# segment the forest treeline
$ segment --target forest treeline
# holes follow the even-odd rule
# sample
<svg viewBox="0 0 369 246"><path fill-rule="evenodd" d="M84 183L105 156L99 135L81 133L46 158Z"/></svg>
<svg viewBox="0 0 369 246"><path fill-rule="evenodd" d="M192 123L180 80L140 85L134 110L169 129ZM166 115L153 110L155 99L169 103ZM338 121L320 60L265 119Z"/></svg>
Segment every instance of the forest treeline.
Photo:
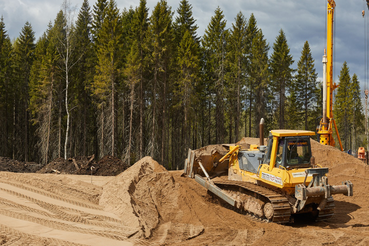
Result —
<svg viewBox="0 0 369 246"><path fill-rule="evenodd" d="M118 10L115 0L99 0L90 8L88 1L84 0L75 22L73 18L74 10L67 1L41 37L36 42L31 23L26 22L17 39L11 41L7 33L4 18L0 22L0 155L24 161L34 161L45 164L58 157L86 156L93 154L100 158L106 155L117 156L130 164L147 155L152 156L167 168L177 168L183 165L188 148L194 149L211 144L236 142L245 136L257 138L260 119L264 118L266 122L266 134L271 129L302 129L315 130L322 114L321 82L317 81L317 74L308 41L301 45L301 55L297 63L297 69L292 68L294 60L290 52L285 33L281 29L271 48L267 42L253 14L247 18L239 11L230 28L226 29L226 20L222 10L217 7L202 37L197 34L198 27L192 13L192 5L186 0L181 0L178 10L172 10L165 0L159 1L150 14L145 0L141 0L136 8ZM340 86L337 91L335 104L336 120L346 149L355 147L362 142L356 137L363 133L364 119L360 97L360 86L356 75L350 77L348 65L344 62L340 75Z"/></svg>

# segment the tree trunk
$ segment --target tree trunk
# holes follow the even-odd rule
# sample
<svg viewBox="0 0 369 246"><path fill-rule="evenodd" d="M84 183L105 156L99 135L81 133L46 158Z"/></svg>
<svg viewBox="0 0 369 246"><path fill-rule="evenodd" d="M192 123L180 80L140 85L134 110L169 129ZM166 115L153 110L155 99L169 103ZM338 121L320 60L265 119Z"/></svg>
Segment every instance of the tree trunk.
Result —
<svg viewBox="0 0 369 246"><path fill-rule="evenodd" d="M240 93L241 81L240 77L241 71L241 63L239 58L238 61L238 66L237 83L237 99L235 123L235 137L234 142L237 142L239 139L239 130L240 112Z"/></svg>
<svg viewBox="0 0 369 246"><path fill-rule="evenodd" d="M111 155L114 156L115 156L115 85L114 81L115 79L113 73L111 76L111 85L112 89L111 96L111 129L112 133L111 138L112 143L111 144ZM113 60L111 65L113 66Z"/></svg>
<svg viewBox="0 0 369 246"><path fill-rule="evenodd" d="M49 102L48 117L47 134L47 136L46 149L44 158L45 162L44 164L46 165L48 162L49 147L50 141L51 124L52 114L52 107L53 89L54 79L52 76L52 80L49 98Z"/></svg>
<svg viewBox="0 0 369 246"><path fill-rule="evenodd" d="M251 133L252 117L252 86L250 86L249 91L250 89L249 102L249 126L248 137L251 137Z"/></svg>
<svg viewBox="0 0 369 246"><path fill-rule="evenodd" d="M131 147L132 140L132 136L133 118L133 114L134 96L134 84L135 83L131 82L130 105L130 115L129 132L129 139L127 155L126 160L127 158L127 164L130 165Z"/></svg>
<svg viewBox="0 0 369 246"><path fill-rule="evenodd" d="M143 108L144 101L143 96L143 77L141 73L140 86L140 103L139 108L140 106L139 123L139 156L141 160L143 157L143 113L144 115Z"/></svg>
<svg viewBox="0 0 369 246"><path fill-rule="evenodd" d="M152 129L151 138L150 155L152 157L154 157L155 141L155 133L156 129L155 125L156 119L156 90L157 84L158 68L156 68L154 74L154 85L153 92L152 115Z"/></svg>
<svg viewBox="0 0 369 246"><path fill-rule="evenodd" d="M166 133L166 95L167 91L166 93L167 87L166 89L167 83L167 74L168 73L164 72L163 91L163 99L162 118L162 135L161 154L161 163L164 167L165 165L164 161L165 151Z"/></svg>
<svg viewBox="0 0 369 246"><path fill-rule="evenodd" d="M62 135L61 137L62 129L62 125L61 127L62 121L62 95L61 93L62 89L60 89L59 92L59 106L58 123L58 156L60 159L61 155L61 149Z"/></svg>
<svg viewBox="0 0 369 246"><path fill-rule="evenodd" d="M66 82L65 105L67 116L67 123L65 136L64 151L64 158L66 161L67 157L67 149L68 139L69 129L70 115L68 105L68 99L69 81L68 62L69 55L68 46L68 37L67 40L67 53L65 63L65 68Z"/></svg>
<svg viewBox="0 0 369 246"><path fill-rule="evenodd" d="M280 129L285 129L285 119L284 115L285 107L285 92L286 88L285 87L285 83L283 79L281 82L281 93L280 95L281 99L280 104L281 102L280 109Z"/></svg>
<svg viewBox="0 0 369 246"><path fill-rule="evenodd" d="M100 144L101 142L100 151L100 157L103 157L105 155L104 144L104 129L105 131L104 122L104 104L102 104L101 119L101 135Z"/></svg>

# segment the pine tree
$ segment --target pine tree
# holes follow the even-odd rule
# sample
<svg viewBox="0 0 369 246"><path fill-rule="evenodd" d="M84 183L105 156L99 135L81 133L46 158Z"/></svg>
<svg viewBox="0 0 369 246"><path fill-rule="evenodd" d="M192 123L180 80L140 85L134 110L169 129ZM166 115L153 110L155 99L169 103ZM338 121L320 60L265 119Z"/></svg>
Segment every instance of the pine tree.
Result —
<svg viewBox="0 0 369 246"><path fill-rule="evenodd" d="M269 95L268 87L270 79L269 67L268 54L269 47L267 43L261 30L259 30L256 35L252 42L251 52L250 71L250 78L251 82L254 86L255 94L255 107L254 128L254 132L253 137L258 136L258 129L259 123L261 118L266 118L266 112L268 93Z"/></svg>
<svg viewBox="0 0 369 246"><path fill-rule="evenodd" d="M177 14L178 14L175 20L174 27L176 38L176 43L179 44L187 31L189 32L191 36L195 41L195 43L199 43L199 38L197 35L197 31L198 27L195 23L196 21L193 16L192 11L192 5L186 0L181 0L181 1L177 10Z"/></svg>
<svg viewBox="0 0 369 246"><path fill-rule="evenodd" d="M58 28L49 24L48 30L44 34L37 42L35 52L35 60L31 69L30 86L30 111L32 115L32 122L37 127L36 132L38 138L38 142L37 146L40 154L40 163L47 164L50 159L60 157L60 145L61 119L60 115L61 103L59 100L61 96L60 86L62 85L62 72L59 68L61 64L59 54L57 50L58 34ZM55 24L57 23L58 15Z"/></svg>
<svg viewBox="0 0 369 246"><path fill-rule="evenodd" d="M297 100L298 102L296 95L295 90L291 90L291 91L287 98L286 103L286 119L287 125L286 123L286 128L291 129L300 129L301 127L301 122L297 105L298 105Z"/></svg>
<svg viewBox="0 0 369 246"><path fill-rule="evenodd" d="M337 124L338 130L340 134L343 144L343 148L347 150L349 148L350 144L351 123L353 111L352 108L352 97L353 97L351 89L350 91L351 83L351 79L349 73L349 69L345 60L341 69L339 77L339 86L337 90L337 94L335 98L334 107L334 113Z"/></svg>
<svg viewBox="0 0 369 246"><path fill-rule="evenodd" d="M197 137L195 132L199 129L190 122L194 122L197 114L201 117L201 110L192 110L196 107L200 109L199 105L200 101L199 98L203 92L199 93L198 89L200 77L200 55L199 38L196 33L198 28L193 17L192 10L192 5L186 0L182 0L177 10L177 16L174 23L174 27L176 48L176 68L175 73L177 83L174 84L173 108L171 112L172 116L172 135L180 134L181 138L176 138L172 136L170 146L181 146L179 150L172 151L172 163L178 163L186 154L188 148L195 148ZM193 140L191 143L191 135Z"/></svg>
<svg viewBox="0 0 369 246"><path fill-rule="evenodd" d="M16 83L18 94L14 101L17 113L19 117L16 126L18 129L16 130L17 134L15 138L23 140L22 147L23 145L23 154L21 155L25 161L28 161L29 149L29 140L30 132L28 107L29 105L29 98L28 94L29 88L29 79L32 65L34 58L35 43L35 39L31 24L27 21L21 32L19 37L16 42L16 59L17 61L16 72L19 81Z"/></svg>
<svg viewBox="0 0 369 246"><path fill-rule="evenodd" d="M166 139L167 106L168 84L169 86L170 73L172 62L174 34L173 35L172 20L172 12L166 1L161 0L155 7L151 17L149 30L151 37L152 61L151 59L153 78L152 99L151 103L152 111L152 119L151 142L149 148L149 152L152 156L156 156L156 149L159 145L160 153L160 158L164 166L164 154ZM157 141L157 127L156 127L158 116L158 99L161 99L161 122L161 144L158 145L159 141ZM161 87L161 91L157 90ZM156 97L160 94L160 98Z"/></svg>
<svg viewBox="0 0 369 246"><path fill-rule="evenodd" d="M16 91L13 85L12 77L12 66L13 48L9 37L5 28L5 24L2 16L0 19L0 118L5 120L1 120L0 125L0 133L1 131L0 139L2 144L0 144L0 155L4 156L15 157L15 152L14 148L16 139L14 133L15 129L13 120L16 112L13 111Z"/></svg>
<svg viewBox="0 0 369 246"><path fill-rule="evenodd" d="M297 73L294 80L294 84L292 88L296 92L298 112L299 116L300 114L299 121L304 122L304 130L315 130L316 124L316 118L321 115L321 111L317 111L316 109L318 105L319 92L317 78L317 74L315 69L314 60L312 56L308 41L306 41L302 50L300 59L298 63Z"/></svg>
<svg viewBox="0 0 369 246"><path fill-rule="evenodd" d="M190 31L186 31L179 45L178 54L178 58L177 58L180 71L176 96L179 101L179 104L183 110L183 120L184 120L183 124L184 145L186 150L189 146L189 138L190 134L189 123L190 121L195 119L192 118L194 106L196 105L196 98L195 87L198 80L199 66L199 59L197 55L197 46L196 42L190 33Z"/></svg>
<svg viewBox="0 0 369 246"><path fill-rule="evenodd" d="M232 24L232 27L227 44L228 45L227 54L228 71L227 75L228 85L228 100L230 109L228 111L230 114L229 118L231 122L234 121L234 125L229 123L229 129L230 137L229 142L236 142L239 140L240 120L242 104L241 103L241 91L246 85L246 77L244 72L246 69L246 44L247 32L246 34L247 23L245 18L240 11L235 19L235 24ZM235 131L234 134L234 139L232 136L232 131L233 127Z"/></svg>
<svg viewBox="0 0 369 246"><path fill-rule="evenodd" d="M127 65L125 69L125 76L126 74L128 84L130 88L130 99L129 116L130 114L129 121L129 141L127 149L127 153L125 158L126 162L130 164L131 162L132 137L133 129L133 116L135 97L136 97L135 88L140 78L140 53L138 49L137 41L135 40L132 45L131 47L131 51L127 58Z"/></svg>
<svg viewBox="0 0 369 246"><path fill-rule="evenodd" d="M215 99L214 100L216 116L214 114L215 122L215 127L216 131L215 138L215 143L223 143L226 135L224 118L225 118L224 98L223 98L225 91L225 75L226 71L225 67L226 49L226 41L228 36L228 32L226 29L226 21L222 10L218 7L215 11L214 16L211 17L211 20L203 36L202 45L205 51L205 58L206 62L205 71L209 85L211 94L210 97ZM211 107L207 110L211 111Z"/></svg>
<svg viewBox="0 0 369 246"><path fill-rule="evenodd" d="M108 153L113 156L115 155L116 123L116 97L115 99L117 83L119 82L120 54L119 52L121 48L121 16L114 0L110 0L106 10L106 15L99 33L96 45L98 62L96 68L96 72L92 86L92 90L98 101L98 105L100 117L98 122L100 135L99 144L99 155L101 157ZM106 152L105 145L110 151Z"/></svg>
<svg viewBox="0 0 369 246"><path fill-rule="evenodd" d="M248 117L248 136L251 137L252 127L253 122L252 121L253 116L255 108L255 97L256 97L254 89L255 85L253 84L254 80L250 77L252 72L250 64L253 58L252 48L253 46L253 41L259 31L256 20L253 14L251 14L248 23L246 31L247 35L246 40L246 49L245 53L246 57L246 73L247 79L246 77L247 88L248 92L246 92L245 101L245 106L248 107L248 114L245 113L245 136L247 131L246 126L247 126L246 121Z"/></svg>
<svg viewBox="0 0 369 246"><path fill-rule="evenodd" d="M363 108L361 98L360 82L359 82L356 74L353 74L350 89L352 96L352 104L351 108L352 112L352 139L351 144L352 144L350 148L354 150L357 150L359 146L358 145L359 143L358 132L363 132L364 130L364 120L365 118L363 114Z"/></svg>
<svg viewBox="0 0 369 246"><path fill-rule="evenodd" d="M94 42L92 43L97 44L98 42L99 32L101 31L106 15L106 13L109 1L107 0L98 0L93 7L93 19L91 31L93 39Z"/></svg>
<svg viewBox="0 0 369 246"><path fill-rule="evenodd" d="M294 61L290 52L287 42L286 37L282 29L281 29L277 38L273 46L273 53L270 60L271 77L271 81L272 89L275 93L278 99L278 107L279 115L277 116L279 119L279 128L284 130L285 126L285 108L286 94L292 83L293 71L291 67Z"/></svg>
<svg viewBox="0 0 369 246"><path fill-rule="evenodd" d="M73 142L71 138L71 146L72 156L80 155L85 156L96 152L93 144L89 144L95 142L94 134L90 134L94 129L96 122L94 113L96 110L92 102L89 89L91 86L94 70L94 56L95 56L92 44L92 36L91 32L92 24L92 18L88 0L84 0L84 1L77 17L74 39L75 45L74 60L78 61L75 65L75 67L72 72L72 78L74 82L71 86L71 108L75 108L71 112L71 118L74 119L74 124L71 124L71 132L73 132L74 137Z"/></svg>
<svg viewBox="0 0 369 246"><path fill-rule="evenodd" d="M149 28L148 10L146 0L140 0L140 5L135 11L132 25L132 29L134 44L132 45L137 45L137 51L139 54L138 66L139 72L139 80L138 82L139 86L138 90L139 112L139 146L138 155L140 159L143 158L144 152L144 111L146 106L145 99L146 90L148 78L148 54L149 52L147 43L148 39L148 26ZM129 64L128 60L127 62L128 66Z"/></svg>

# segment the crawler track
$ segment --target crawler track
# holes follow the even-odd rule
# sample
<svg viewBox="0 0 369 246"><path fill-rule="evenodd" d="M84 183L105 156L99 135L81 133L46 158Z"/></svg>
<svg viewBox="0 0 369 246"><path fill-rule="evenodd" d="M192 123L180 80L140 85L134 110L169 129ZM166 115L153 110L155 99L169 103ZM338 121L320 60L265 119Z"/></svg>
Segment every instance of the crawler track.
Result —
<svg viewBox="0 0 369 246"><path fill-rule="evenodd" d="M215 181L214 184L225 190L235 190L233 191L241 190L245 191L251 195L257 198L266 203L270 202L274 210L274 214L270 221L277 223L286 223L290 222L291 212L290 203L289 205L288 199L284 196L274 191L267 188L256 185L251 183L238 181ZM265 219L264 217L260 219Z"/></svg>

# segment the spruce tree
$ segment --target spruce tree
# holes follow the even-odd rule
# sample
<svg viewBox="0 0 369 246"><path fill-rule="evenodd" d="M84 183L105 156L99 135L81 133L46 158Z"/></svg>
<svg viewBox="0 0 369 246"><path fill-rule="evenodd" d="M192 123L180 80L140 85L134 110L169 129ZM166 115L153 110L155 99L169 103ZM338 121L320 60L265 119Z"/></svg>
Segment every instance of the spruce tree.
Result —
<svg viewBox="0 0 369 246"><path fill-rule="evenodd" d="M13 48L9 37L5 28L5 24L2 16L0 19L0 118L5 120L1 120L0 125L0 130L3 134L0 135L0 139L2 143L0 146L0 155L4 156L15 157L15 149L12 147L16 145L15 140L16 142L13 126L13 120L15 116L16 112L13 111L14 106L14 102L16 99L17 92L12 79L13 75L12 70L12 66Z"/></svg>
<svg viewBox="0 0 369 246"><path fill-rule="evenodd" d="M270 78L269 65L268 54L269 46L264 38L262 30L258 30L256 35L252 42L251 52L250 69L250 74L249 74L251 82L254 86L253 90L255 91L255 115L253 124L254 128L254 132L253 137L257 137L259 134L259 129L258 131L259 123L261 118L266 118L267 114L266 107L267 109L267 99L271 91L268 90Z"/></svg>
<svg viewBox="0 0 369 246"><path fill-rule="evenodd" d="M72 72L72 78L74 82L71 86L71 108L74 108L71 112L73 123L71 126L71 131L74 137L71 141L71 146L72 156L82 155L83 156L89 155L96 152L92 143L95 141L95 134L91 134L96 123L96 118L94 114L96 110L94 106L88 89L91 85L94 73L94 65L93 61L95 56L92 43L92 35L91 31L92 25L92 18L88 0L84 0L84 1L78 15L74 35L74 40L75 47L74 56L74 60L78 61L75 66Z"/></svg>
<svg viewBox="0 0 369 246"><path fill-rule="evenodd" d="M247 23L245 18L240 11L235 19L235 24L232 24L232 26L227 44L227 65L228 69L227 76L228 97L227 101L229 102L229 110L228 108L230 122L229 127L229 133L230 137L229 142L237 142L239 139L240 121L242 104L241 103L241 93L242 89L246 86L246 75L244 71L246 70L246 42L247 34L246 30L247 26ZM234 137L232 137L232 130L234 127ZM235 124L231 124L232 121Z"/></svg>
<svg viewBox="0 0 369 246"><path fill-rule="evenodd" d="M97 43L98 41L99 33L101 29L106 16L106 13L109 1L107 0L97 0L97 1L93 7L93 19L91 31L94 43Z"/></svg>
<svg viewBox="0 0 369 246"><path fill-rule="evenodd" d="M173 128L172 135L175 135L174 130L180 134L181 138L171 138L172 141L171 146L182 146L179 151L173 151L172 162L177 163L186 156L187 148L196 148L197 139L196 132L198 129L196 125L190 122L194 122L197 114L201 117L203 108L199 105L201 101L200 97L204 97L207 95L202 90L199 94L200 66L200 55L199 38L197 32L198 27L195 23L196 21L193 16L192 9L192 5L186 0L182 0L177 10L177 16L175 19L174 26L176 49L176 68L175 73L177 83L174 84L174 92L173 103L175 106L171 112L174 121L172 124ZM196 107L198 110L192 110ZM191 143L191 135L193 140Z"/></svg>
<svg viewBox="0 0 369 246"><path fill-rule="evenodd" d="M30 129L28 108L29 104L29 98L28 94L29 88L29 79L32 65L34 58L35 43L35 39L31 24L27 21L21 32L19 37L16 42L16 51L15 49L17 59L16 72L18 79L17 83L16 83L18 95L17 96L17 100L14 101L18 117L19 122L17 122L16 126L18 129L16 130L17 136L14 137L22 141L23 151L22 157L23 157L25 161L28 161L29 149L29 138L30 134L29 129Z"/></svg>
<svg viewBox="0 0 369 246"><path fill-rule="evenodd" d="M131 153L133 138L132 140L133 128L133 118L134 104L136 95L135 88L140 78L140 53L138 49L137 41L135 40L132 45L131 47L131 51L128 56L127 59L127 65L124 72L126 76L130 91L129 120L129 133L128 144L125 159L128 164L132 163L131 162Z"/></svg>
<svg viewBox="0 0 369 246"><path fill-rule="evenodd" d="M161 0L155 7L150 18L150 28L149 26L152 59L151 60L153 77L152 84L152 97L151 101L152 113L151 137L149 149L150 156L158 156L157 150L159 150L159 158L165 166L164 159L165 143L167 143L166 139L167 109L168 105L167 98L173 59L173 45L174 37L172 19L173 14L170 7L168 6L166 1ZM160 132L156 126L158 119L158 110L161 110L161 122ZM161 133L161 142L156 139L160 136L157 132ZM158 106L158 98L161 105L160 109Z"/></svg>
<svg viewBox="0 0 369 246"><path fill-rule="evenodd" d="M253 124L252 119L255 112L255 96L256 98L254 87L255 89L254 80L250 76L252 72L250 64L253 58L252 48L253 46L253 41L257 34L259 30L256 20L255 16L251 13L248 23L246 31L247 35L246 40L246 49L245 53L246 59L246 79L247 87L246 85L247 90L245 98L245 108L249 107L248 108L248 114L245 113L245 136L247 131L249 137L251 137L252 127ZM247 130L247 126L246 122L248 118L248 131Z"/></svg>
<svg viewBox="0 0 369 246"><path fill-rule="evenodd" d="M179 45L177 58L180 71L177 88L176 95L180 105L183 110L183 125L184 145L186 149L189 147L189 138L190 134L189 123L194 120L193 116L195 112L193 110L196 104L196 95L195 90L196 84L199 78L198 76L199 72L199 59L197 55L197 44L195 40L192 36L189 30L187 30L184 35Z"/></svg>
<svg viewBox="0 0 369 246"><path fill-rule="evenodd" d="M177 14L178 14L175 20L174 26L176 38L176 43L179 44L181 40L184 36L187 31L189 32L191 36L195 41L197 44L200 41L198 36L197 35L197 31L198 27L195 23L196 21L193 16L192 9L193 8L191 4L186 0L181 0L181 1L177 10Z"/></svg>
<svg viewBox="0 0 369 246"><path fill-rule="evenodd" d="M363 113L363 109L361 97L360 83L358 79L356 74L353 74L351 81L352 81L350 88L350 89L352 96L352 104L351 108L353 112L352 113L352 134L351 149L356 151L358 149L360 142L358 137L358 133L364 131L364 120L365 118Z"/></svg>
<svg viewBox="0 0 369 246"><path fill-rule="evenodd" d="M116 125L116 99L117 85L120 78L119 69L121 65L120 61L120 52L122 43L121 18L119 11L114 0L110 0L106 9L106 16L101 27L96 44L98 61L92 87L92 91L98 102L99 114L98 125L99 123L99 156L102 157L108 153L113 156L115 155Z"/></svg>
<svg viewBox="0 0 369 246"><path fill-rule="evenodd" d="M353 112L352 106L352 101L353 95L351 90L351 79L349 73L349 69L345 60L341 69L339 77L339 86L337 90L337 94L335 98L334 105L334 112L335 118L337 125L343 144L343 148L346 150L350 147L350 138L352 118Z"/></svg>
<svg viewBox="0 0 369 246"><path fill-rule="evenodd" d="M136 45L137 51L139 55L138 66L139 77L138 84L139 88L138 88L139 118L139 122L138 151L138 155L140 159L144 157L144 128L145 122L144 113L146 105L146 100L145 95L147 91L146 89L149 78L148 71L148 63L149 51L147 43L148 41L148 33L149 21L147 4L146 0L140 0L140 5L135 11L132 23L133 43L132 45ZM130 65L128 61L127 60L127 65Z"/></svg>
<svg viewBox="0 0 369 246"><path fill-rule="evenodd" d="M316 110L318 103L319 96L320 92L318 88L317 75L315 68L314 62L309 45L307 40L304 44L299 62L298 61L297 73L293 82L294 85L290 88L295 91L297 99L297 105L299 117L299 121L304 123L302 127L306 130L315 130L316 124L316 118L321 115L321 111Z"/></svg>
<svg viewBox="0 0 369 246"><path fill-rule="evenodd" d="M30 110L32 114L32 121L36 128L36 132L38 139L37 145L40 155L40 162L43 164L47 164L50 159L60 157L61 137L60 139L61 125L61 99L63 74L60 68L60 57L57 50L58 36L57 20L60 16L59 14L53 26L49 24L48 29L38 41L36 45L35 54L35 60L31 69L30 86Z"/></svg>
<svg viewBox="0 0 369 246"><path fill-rule="evenodd" d="M223 97L226 90L225 85L226 63L225 65L226 51L226 41L228 37L228 31L226 28L226 21L222 10L218 7L217 7L205 32L202 39L202 45L205 52L204 56L206 61L205 68L204 68L206 75L205 79L207 80L209 84L210 98L212 98L216 108L214 117L215 121L215 143L223 143L225 139L226 134L224 118L225 118L224 98ZM213 110L209 107L210 112Z"/></svg>
<svg viewBox="0 0 369 246"><path fill-rule="evenodd" d="M295 90L291 90L289 95L287 96L286 105L286 128L291 129L300 129L301 127L301 122L299 113L297 105L298 105L297 101L298 101Z"/></svg>
<svg viewBox="0 0 369 246"><path fill-rule="evenodd" d="M291 86L293 76L292 74L294 70L291 67L294 61L291 54L288 46L286 37L282 29L281 29L278 36L275 41L273 45L273 53L270 60L271 78L271 83L272 89L276 95L278 101L277 105L279 114L277 116L279 124L278 125L280 129L284 129L286 120L285 117L285 108L286 94Z"/></svg>

